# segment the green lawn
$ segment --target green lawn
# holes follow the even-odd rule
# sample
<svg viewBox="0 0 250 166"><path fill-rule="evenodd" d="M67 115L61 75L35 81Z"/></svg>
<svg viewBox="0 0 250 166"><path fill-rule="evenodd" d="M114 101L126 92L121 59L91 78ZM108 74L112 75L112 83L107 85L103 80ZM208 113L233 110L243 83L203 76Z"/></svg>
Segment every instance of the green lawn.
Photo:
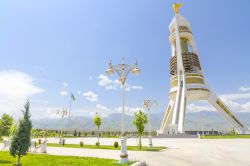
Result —
<svg viewBox="0 0 250 166"><path fill-rule="evenodd" d="M92 137L90 138L95 138L98 136L89 136L91 135L86 136L82 135L83 136L78 137L80 136L63 136L63 138L85 138ZM105 136L105 135L100 138L120 138L120 136Z"/></svg>
<svg viewBox="0 0 250 166"><path fill-rule="evenodd" d="M29 154L26 156L22 157L21 162L23 166L105 166L120 166L120 164L119 163L118 165L116 160L106 159L95 158L85 157L80 157L62 156L58 156L42 154ZM10 156L8 151L2 152L4 151L0 151L0 165L3 166L11 166L16 163L17 159ZM124 165L127 166L131 164L132 163Z"/></svg>
<svg viewBox="0 0 250 166"><path fill-rule="evenodd" d="M250 138L250 134L244 134L242 135L210 135L204 136L203 140L204 139L230 139L239 138L243 138L247 139L248 138L249 139Z"/></svg>
<svg viewBox="0 0 250 166"><path fill-rule="evenodd" d="M66 144L63 146L59 144L55 144L49 143L48 146L54 147L58 147L75 148L82 148L95 149L99 149L116 150L120 150L121 147L119 146L118 148L114 148L114 146L108 145L100 145L99 147L95 145L84 145L81 147L80 145L76 144ZM142 151L159 151L167 148L165 147L147 147L143 146L141 150ZM127 146L127 150L135 151L139 151L139 148L136 146Z"/></svg>

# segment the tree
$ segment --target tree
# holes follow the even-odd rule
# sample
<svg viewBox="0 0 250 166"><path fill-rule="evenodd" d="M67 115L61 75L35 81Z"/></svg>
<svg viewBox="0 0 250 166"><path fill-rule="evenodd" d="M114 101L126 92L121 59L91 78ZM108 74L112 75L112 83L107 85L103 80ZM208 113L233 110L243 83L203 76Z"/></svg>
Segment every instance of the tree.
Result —
<svg viewBox="0 0 250 166"><path fill-rule="evenodd" d="M48 131L44 130L41 130L39 133L40 137L45 138L47 138L49 134Z"/></svg>
<svg viewBox="0 0 250 166"><path fill-rule="evenodd" d="M2 136L8 136L9 134L9 132L14 120L13 121L13 117L11 117L11 116L7 114L3 114L0 120L0 132Z"/></svg>
<svg viewBox="0 0 250 166"><path fill-rule="evenodd" d="M148 119L147 114L143 112L140 109L139 112L135 112L135 118L133 122L133 123L136 127L138 136L139 136L139 147L141 151L141 145L142 147L141 140L141 136L143 133L145 128L145 124L149 123L148 122Z"/></svg>
<svg viewBox="0 0 250 166"><path fill-rule="evenodd" d="M99 142L99 131L102 121L101 117L97 114L99 113L96 113L96 116L94 118L94 122L97 127L98 131L98 147L100 143Z"/></svg>
<svg viewBox="0 0 250 166"><path fill-rule="evenodd" d="M23 155L26 155L29 149L31 143L31 137L32 123L30 119L30 103L28 99L25 105L24 104L23 117L19 122L18 128L14 134L11 144L10 150L10 154L14 157L18 156L18 159L17 166L20 166L20 160Z"/></svg>
<svg viewBox="0 0 250 166"><path fill-rule="evenodd" d="M9 137L12 139L17 130L17 124L15 123L13 124L12 125L9 131Z"/></svg>

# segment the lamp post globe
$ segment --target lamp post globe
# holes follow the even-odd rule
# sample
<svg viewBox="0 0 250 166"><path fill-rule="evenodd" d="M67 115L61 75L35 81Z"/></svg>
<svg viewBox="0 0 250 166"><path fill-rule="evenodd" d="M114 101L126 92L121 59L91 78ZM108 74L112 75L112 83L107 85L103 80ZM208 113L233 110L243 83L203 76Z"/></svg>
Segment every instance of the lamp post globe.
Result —
<svg viewBox="0 0 250 166"><path fill-rule="evenodd" d="M106 74L110 75L114 74L114 70L111 68L110 68L106 70Z"/></svg>
<svg viewBox="0 0 250 166"><path fill-rule="evenodd" d="M109 67L106 71L106 74L109 75L113 75L114 73L114 69L112 65L111 60L109 63Z"/></svg>

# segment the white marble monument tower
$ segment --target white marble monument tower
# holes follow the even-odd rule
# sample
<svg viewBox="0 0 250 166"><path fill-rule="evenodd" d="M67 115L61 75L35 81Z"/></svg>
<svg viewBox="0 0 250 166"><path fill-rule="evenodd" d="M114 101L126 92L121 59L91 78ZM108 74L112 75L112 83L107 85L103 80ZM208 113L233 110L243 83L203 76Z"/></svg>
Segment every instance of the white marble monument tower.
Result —
<svg viewBox="0 0 250 166"><path fill-rule="evenodd" d="M179 9L181 6L181 4L174 4L175 15L170 24L169 28L170 34L169 39L172 48L172 52L170 62L170 82L169 103L159 131L157 132L160 134L177 134L184 133L183 129L187 103L189 103L193 101L206 100L228 120L234 127L239 133L243 133L247 130L246 126L242 123L236 118L225 104L212 91L208 86L205 79L200 63L199 59L199 55L189 22L185 18L179 14Z"/></svg>

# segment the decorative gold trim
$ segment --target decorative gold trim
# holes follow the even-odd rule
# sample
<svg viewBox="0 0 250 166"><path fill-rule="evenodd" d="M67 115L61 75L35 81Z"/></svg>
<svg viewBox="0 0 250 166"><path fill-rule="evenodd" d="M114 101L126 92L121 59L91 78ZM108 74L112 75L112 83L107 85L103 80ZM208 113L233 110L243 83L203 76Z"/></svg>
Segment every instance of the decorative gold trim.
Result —
<svg viewBox="0 0 250 166"><path fill-rule="evenodd" d="M162 125L161 130L165 127L165 123L169 113L170 113L172 107L170 106L169 106L165 114L163 122L163 127Z"/></svg>
<svg viewBox="0 0 250 166"><path fill-rule="evenodd" d="M186 84L205 84L205 83L203 79L204 78L191 77L190 78L186 78ZM178 79L173 79L172 81L171 79L170 86L173 87L178 86Z"/></svg>
<svg viewBox="0 0 250 166"><path fill-rule="evenodd" d="M193 77L199 77L203 78L205 77L201 74L189 74L185 73L186 78ZM179 76L171 76L170 79L172 81L179 78L177 77Z"/></svg>
<svg viewBox="0 0 250 166"><path fill-rule="evenodd" d="M186 74L186 76L196 76L203 77L203 78L205 77L201 74Z"/></svg>
<svg viewBox="0 0 250 166"><path fill-rule="evenodd" d="M205 91L210 92L209 89L201 88L187 88L187 91L196 91L200 90L201 91Z"/></svg>
<svg viewBox="0 0 250 166"><path fill-rule="evenodd" d="M242 128L244 127L232 113L233 112L230 112L227 108L222 102L222 101L219 100L221 99L217 99L216 103L217 103L219 107L223 109L233 120L234 118L234 121L238 123Z"/></svg>
<svg viewBox="0 0 250 166"><path fill-rule="evenodd" d="M201 66L200 64L198 55L194 53L182 53L183 64L185 71L185 73L194 74L192 73L197 73L201 71ZM176 76L177 74L177 57L176 55L172 57L171 56L170 63L170 73L172 76Z"/></svg>
<svg viewBox="0 0 250 166"><path fill-rule="evenodd" d="M196 83L200 84L204 84L204 80L201 78L196 78L192 77L190 78L186 78L186 84L190 84L193 83L198 84Z"/></svg>
<svg viewBox="0 0 250 166"><path fill-rule="evenodd" d="M174 87L178 85L178 80L177 79L172 81L171 81L170 85L172 86L170 87Z"/></svg>

